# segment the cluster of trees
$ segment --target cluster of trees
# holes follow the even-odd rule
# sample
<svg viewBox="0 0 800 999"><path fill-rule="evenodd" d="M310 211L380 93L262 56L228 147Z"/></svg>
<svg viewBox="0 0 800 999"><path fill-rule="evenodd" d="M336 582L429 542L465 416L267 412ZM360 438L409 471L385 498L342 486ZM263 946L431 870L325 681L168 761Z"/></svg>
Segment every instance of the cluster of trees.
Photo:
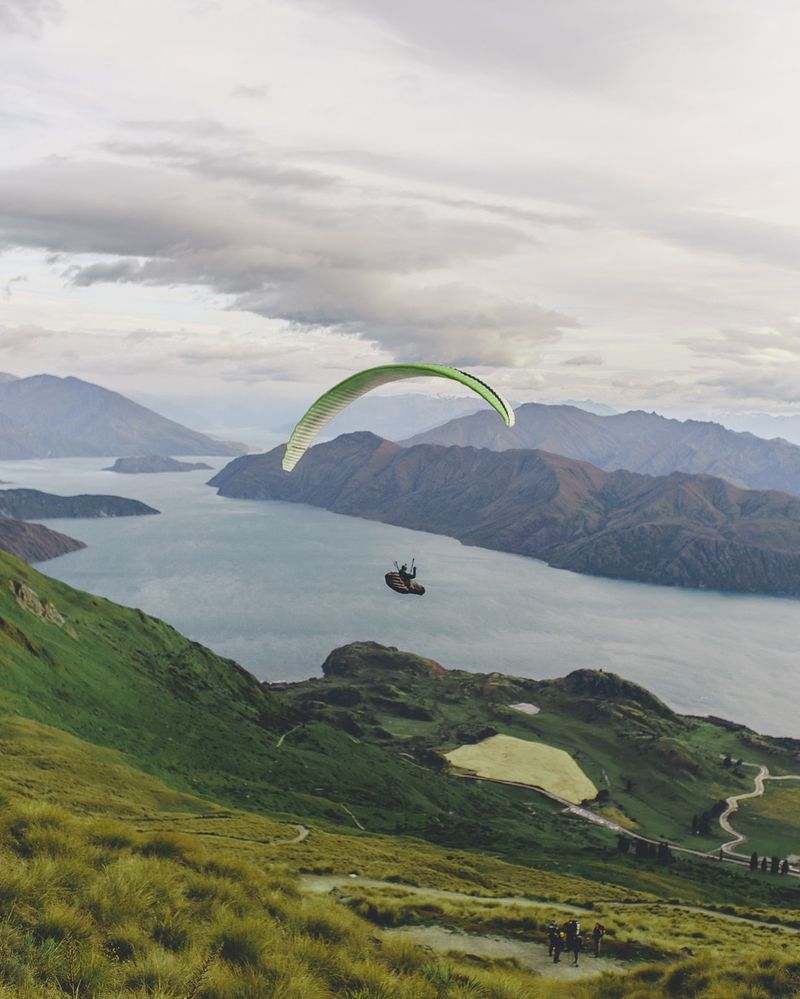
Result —
<svg viewBox="0 0 800 999"><path fill-rule="evenodd" d="M655 860L661 864L673 863L674 857L667 842L663 841L656 843L639 839L633 840L621 834L618 837L617 850L624 855L629 854L632 846L634 850L634 857L638 860Z"/></svg>
<svg viewBox="0 0 800 999"><path fill-rule="evenodd" d="M709 809L701 813L692 816L691 825L691 830L694 835L708 836L712 835L712 826L713 820L718 819L725 809L728 804L724 801L718 801Z"/></svg>
<svg viewBox="0 0 800 999"><path fill-rule="evenodd" d="M759 861L759 856L755 851L751 854L749 868L754 871L760 868L762 872L769 872L773 874L780 874L784 875L789 873L790 867L788 859L781 860L779 857L773 856L769 859L765 856Z"/></svg>

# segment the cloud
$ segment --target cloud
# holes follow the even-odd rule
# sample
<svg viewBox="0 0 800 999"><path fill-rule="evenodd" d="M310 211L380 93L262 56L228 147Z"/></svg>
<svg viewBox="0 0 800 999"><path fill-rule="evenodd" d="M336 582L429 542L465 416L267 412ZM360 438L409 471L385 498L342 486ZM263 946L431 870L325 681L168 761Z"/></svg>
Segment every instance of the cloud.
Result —
<svg viewBox="0 0 800 999"><path fill-rule="evenodd" d="M346 11L376 22L393 32L407 49L425 62L497 75L538 79L559 87L580 89L605 85L625 76L628 66L641 60L644 48L667 44L675 34L692 34L703 14L688 2L649 4L645 13L639 0L606 0L602 4L586 0L503 0L501 7L490 0L405 0L305 0L309 4L338 13Z"/></svg>
<svg viewBox="0 0 800 999"><path fill-rule="evenodd" d="M62 11L61 3L57 0L1 0L0 5L0 32L36 36L41 32L48 21L59 17Z"/></svg>
<svg viewBox="0 0 800 999"><path fill-rule="evenodd" d="M561 363L565 366L585 367L586 366L601 366L605 363L602 356L598 354L582 354L567 358Z"/></svg>
<svg viewBox="0 0 800 999"><path fill-rule="evenodd" d="M232 179L270 187L293 187L311 189L329 186L337 182L336 178L307 168L270 163L248 155L239 150L212 152L205 148L188 146L185 140L178 138L156 142L137 142L114 140L103 143L101 148L125 157L141 158L149 162L160 162L198 175L216 179Z"/></svg>
<svg viewBox="0 0 800 999"><path fill-rule="evenodd" d="M782 404L790 405L800 403L800 365L796 364L787 369L770 373L734 374L699 380L698 385L714 391L723 399L741 403L766 405L773 408Z"/></svg>
<svg viewBox="0 0 800 999"><path fill-rule="evenodd" d="M265 85L261 86L257 85L251 86L244 85L236 87L232 95L235 97L259 101L268 97L270 93L270 87Z"/></svg>
<svg viewBox="0 0 800 999"><path fill-rule="evenodd" d="M688 338L682 341L695 354L720 360L724 359L750 367L784 365L788 360L800 359L800 319L789 319L784 322L755 329L726 329L714 336Z"/></svg>
<svg viewBox="0 0 800 999"><path fill-rule="evenodd" d="M800 267L800 226L779 224L740 215L706 211L674 211L668 214L642 219L642 227L654 236L691 248L794 269Z"/></svg>
<svg viewBox="0 0 800 999"><path fill-rule="evenodd" d="M3 297L7 300L12 297L15 285L26 283L28 279L27 275L21 274L13 276L6 281L3 290Z"/></svg>
<svg viewBox="0 0 800 999"><path fill-rule="evenodd" d="M398 357L417 360L433 357L453 363L518 365L532 361L539 343L555 339L574 321L521 297L510 297L457 277L465 267L479 275L482 267L530 245L530 234L506 222L461 216L373 199L359 204L356 193L344 190L335 197L318 198L316 185L287 186L282 165L263 171L258 186L194 169L188 174L172 165L50 160L29 168L0 172L0 240L8 246L36 248L57 256L72 284L83 287L99 283L201 286L228 297L229 308L249 311L305 329L325 327L377 343Z"/></svg>
<svg viewBox="0 0 800 999"><path fill-rule="evenodd" d="M266 315L276 314L294 324L304 326L335 327L352 334L374 340L399 360L418 361L434 356L437 361L463 365L497 365L516 366L534 362L541 343L559 339L563 328L576 325L568 318L525 301L513 301L472 286L455 284L415 287L400 279L368 284L351 272L310 272L300 280L283 285L273 296L246 295L237 300L237 306Z"/></svg>

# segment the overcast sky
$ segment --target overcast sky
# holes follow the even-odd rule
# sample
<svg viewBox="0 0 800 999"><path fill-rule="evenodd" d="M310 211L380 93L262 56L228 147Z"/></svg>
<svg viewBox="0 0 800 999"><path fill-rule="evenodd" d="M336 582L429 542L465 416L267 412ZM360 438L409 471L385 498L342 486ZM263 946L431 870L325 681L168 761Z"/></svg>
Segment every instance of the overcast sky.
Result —
<svg viewBox="0 0 800 999"><path fill-rule="evenodd" d="M736 409L800 413L800 6L792 0L558 0L0 0L0 371L73 373L127 391L302 396L356 368L397 358L455 363L490 378L515 399L591 397L619 406L704 413Z"/></svg>

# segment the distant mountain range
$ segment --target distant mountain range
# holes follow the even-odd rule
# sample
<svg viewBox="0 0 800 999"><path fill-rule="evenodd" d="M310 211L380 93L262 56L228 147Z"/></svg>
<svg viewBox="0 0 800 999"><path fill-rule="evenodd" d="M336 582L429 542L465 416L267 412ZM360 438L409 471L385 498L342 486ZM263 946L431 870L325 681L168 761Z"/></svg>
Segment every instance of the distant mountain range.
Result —
<svg viewBox="0 0 800 999"><path fill-rule="evenodd" d="M153 454L166 455L215 455L230 456L245 453L246 445L217 440L167 419L117 393L73 377L61 378L44 374L23 378L0 378L0 459L55 457L81 457Z"/></svg>
<svg viewBox="0 0 800 999"><path fill-rule="evenodd" d="M584 573L661 584L751 592L800 595L800 499L778 492L744 490L713 476L682 473L654 477L624 471L606 472L590 464L536 450L497 451L423 444L406 448L366 433L355 433L312 448L291 475L281 471L282 445L264 455L239 457L210 480L222 496L302 502L349 514L458 538L465 543L544 559L551 565Z"/></svg>
<svg viewBox="0 0 800 999"><path fill-rule="evenodd" d="M669 419L654 413L634 411L613 415L597 415L572 406L556 406L528 403L517 408L514 428L506 428L493 412L485 410L453 420L435 429L414 436L403 443L469 446L501 451L509 449L539 449L590 463L605 470L625 469L651 475L666 475L676 471L714 475L748 489L778 489L800 495L800 447L780 439L769 440L730 430L717 423Z"/></svg>

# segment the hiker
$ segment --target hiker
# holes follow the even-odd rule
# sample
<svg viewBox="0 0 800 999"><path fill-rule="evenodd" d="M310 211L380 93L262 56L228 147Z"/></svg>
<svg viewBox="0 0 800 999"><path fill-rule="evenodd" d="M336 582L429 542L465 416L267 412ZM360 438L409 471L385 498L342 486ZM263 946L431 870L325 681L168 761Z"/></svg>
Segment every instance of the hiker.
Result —
<svg viewBox="0 0 800 999"><path fill-rule="evenodd" d="M562 930L557 930L555 934L553 948L553 963L560 963L560 955L565 945L565 935Z"/></svg>
<svg viewBox="0 0 800 999"><path fill-rule="evenodd" d="M579 954L582 947L582 938L580 933L575 933L572 937L569 945L569 949L573 956L572 966L577 968L578 964Z"/></svg>
<svg viewBox="0 0 800 999"><path fill-rule="evenodd" d="M564 933L568 948L570 948L573 938L580 933L580 924L578 920L573 918L564 923L561 928Z"/></svg>
<svg viewBox="0 0 800 999"><path fill-rule="evenodd" d="M599 957L601 945L601 941L606 932L605 928L602 923L597 922L594 927L592 933L594 956L595 958Z"/></svg>
<svg viewBox="0 0 800 999"><path fill-rule="evenodd" d="M552 957L558 935L558 927L555 921L551 920L547 927L548 947L548 956Z"/></svg>

